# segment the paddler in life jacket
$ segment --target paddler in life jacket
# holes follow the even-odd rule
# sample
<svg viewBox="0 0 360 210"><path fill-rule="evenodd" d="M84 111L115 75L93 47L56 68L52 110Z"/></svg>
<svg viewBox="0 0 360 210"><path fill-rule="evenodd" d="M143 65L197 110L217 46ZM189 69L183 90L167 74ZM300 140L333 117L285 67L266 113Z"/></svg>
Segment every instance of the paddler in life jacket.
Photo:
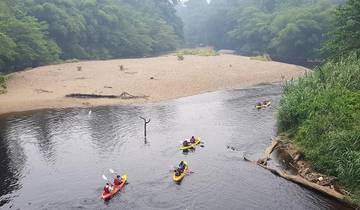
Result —
<svg viewBox="0 0 360 210"><path fill-rule="evenodd" d="M192 136L190 140L190 143L193 144L197 141L196 140L194 136Z"/></svg>
<svg viewBox="0 0 360 210"><path fill-rule="evenodd" d="M122 179L120 175L117 175L114 179L114 183L115 187L116 185L120 185L122 183Z"/></svg>
<svg viewBox="0 0 360 210"><path fill-rule="evenodd" d="M109 183L106 183L105 187L103 189L106 194L110 193L112 189Z"/></svg>
<svg viewBox="0 0 360 210"><path fill-rule="evenodd" d="M185 167L185 165L183 161L181 161L179 165L179 168L181 172L184 171Z"/></svg>
<svg viewBox="0 0 360 210"><path fill-rule="evenodd" d="M175 176L180 176L181 174L180 168L179 168L175 169L174 173L175 171Z"/></svg>
<svg viewBox="0 0 360 210"><path fill-rule="evenodd" d="M185 147L190 145L190 144L186 139L183 143L183 147L184 145Z"/></svg>

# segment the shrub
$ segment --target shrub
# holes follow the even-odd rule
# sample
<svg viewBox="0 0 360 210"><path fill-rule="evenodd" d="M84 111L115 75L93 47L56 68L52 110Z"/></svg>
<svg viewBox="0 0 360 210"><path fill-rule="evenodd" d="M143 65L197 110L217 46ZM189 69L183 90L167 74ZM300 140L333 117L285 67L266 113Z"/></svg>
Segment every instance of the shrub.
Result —
<svg viewBox="0 0 360 210"><path fill-rule="evenodd" d="M180 61L184 60L184 55L182 54L177 54L177 59Z"/></svg>
<svg viewBox="0 0 360 210"><path fill-rule="evenodd" d="M2 94L6 92L6 84L7 76L1 75L0 73L0 94Z"/></svg>
<svg viewBox="0 0 360 210"><path fill-rule="evenodd" d="M194 49L185 49L177 52L178 54L185 55L189 55L206 56L216 56L221 55L218 52L211 48L196 48Z"/></svg>
<svg viewBox="0 0 360 210"><path fill-rule="evenodd" d="M250 57L251 60L268 61L272 61L271 57L269 56L271 55L265 54L262 55L254 56L255 57Z"/></svg>

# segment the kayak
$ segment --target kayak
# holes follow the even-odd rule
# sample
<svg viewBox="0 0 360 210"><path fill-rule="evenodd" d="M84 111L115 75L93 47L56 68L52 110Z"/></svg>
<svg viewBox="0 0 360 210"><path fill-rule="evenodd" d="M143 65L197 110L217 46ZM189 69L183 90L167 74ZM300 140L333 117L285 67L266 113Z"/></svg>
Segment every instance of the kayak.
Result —
<svg viewBox="0 0 360 210"><path fill-rule="evenodd" d="M195 143L191 144L187 146L184 146L180 147L180 150L184 150L193 149L199 144L201 143L201 141L200 137L196 137L198 138L195 138Z"/></svg>
<svg viewBox="0 0 360 210"><path fill-rule="evenodd" d="M183 161L185 166L184 171L183 169L183 173L182 173L178 176L174 175L176 174L174 172L173 179L175 182L180 182L185 176L187 172L188 168L188 166L187 161Z"/></svg>
<svg viewBox="0 0 360 210"><path fill-rule="evenodd" d="M262 105L263 108L269 107L271 105L271 101L266 102L268 103Z"/></svg>
<svg viewBox="0 0 360 210"><path fill-rule="evenodd" d="M123 188L127 181L127 175L123 175L121 178L121 182L122 181L120 185L113 185L113 188L111 192L109 193L105 193L103 190L101 197L104 200L108 200L110 199L119 192Z"/></svg>
<svg viewBox="0 0 360 210"><path fill-rule="evenodd" d="M271 105L271 101L269 101L264 104L254 106L258 109L265 108L266 108L270 106Z"/></svg>

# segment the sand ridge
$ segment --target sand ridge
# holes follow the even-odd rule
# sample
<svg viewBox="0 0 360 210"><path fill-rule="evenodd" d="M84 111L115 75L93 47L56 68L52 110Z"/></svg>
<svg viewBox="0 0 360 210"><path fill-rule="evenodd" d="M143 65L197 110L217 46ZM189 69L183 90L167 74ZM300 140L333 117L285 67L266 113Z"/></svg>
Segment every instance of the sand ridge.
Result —
<svg viewBox="0 0 360 210"><path fill-rule="evenodd" d="M40 67L25 71L14 73L7 84L7 93L0 95L0 114L22 111L50 108L83 107L109 105L138 104L166 100L224 89L246 87L262 83L271 83L298 77L302 75L308 70L304 67L276 62L267 62L252 60L247 57L232 55L225 55L205 57L201 56L185 56L184 61L178 61L176 55L167 55L162 57L131 59L123 59L100 61L85 61ZM146 99L133 99L129 100L115 99L82 99L66 98L65 95L73 93L119 95L123 92L127 92L133 95L143 95L150 96ZM120 69L121 64L124 70Z"/></svg>

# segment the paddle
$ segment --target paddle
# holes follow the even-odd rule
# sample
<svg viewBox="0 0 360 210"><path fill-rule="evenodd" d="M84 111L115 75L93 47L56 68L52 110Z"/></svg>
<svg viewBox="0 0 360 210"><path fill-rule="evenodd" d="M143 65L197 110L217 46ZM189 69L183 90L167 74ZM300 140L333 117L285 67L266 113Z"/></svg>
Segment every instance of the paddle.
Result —
<svg viewBox="0 0 360 210"><path fill-rule="evenodd" d="M114 170L110 168L109 171L110 173L115 174L116 172Z"/></svg>
<svg viewBox="0 0 360 210"><path fill-rule="evenodd" d="M107 181L109 181L107 177L104 175L102 175L102 178Z"/></svg>

